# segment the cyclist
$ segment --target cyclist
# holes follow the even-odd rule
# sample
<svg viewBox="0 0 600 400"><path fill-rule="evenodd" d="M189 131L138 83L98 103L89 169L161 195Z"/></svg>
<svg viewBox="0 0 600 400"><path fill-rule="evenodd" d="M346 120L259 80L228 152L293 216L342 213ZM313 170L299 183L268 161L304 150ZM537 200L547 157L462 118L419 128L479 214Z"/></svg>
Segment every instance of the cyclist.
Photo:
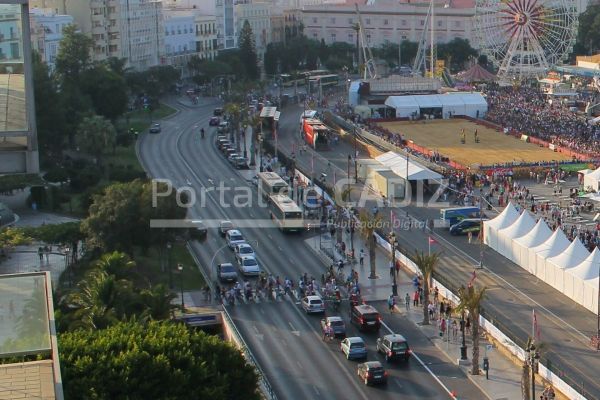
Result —
<svg viewBox="0 0 600 400"><path fill-rule="evenodd" d="M205 136L205 132L204 128L201 128L200 132L201 134L201 138L204 138Z"/></svg>
<svg viewBox="0 0 600 400"><path fill-rule="evenodd" d="M333 330L331 326L329 324L325 323L323 329L323 340L331 340L333 337Z"/></svg>

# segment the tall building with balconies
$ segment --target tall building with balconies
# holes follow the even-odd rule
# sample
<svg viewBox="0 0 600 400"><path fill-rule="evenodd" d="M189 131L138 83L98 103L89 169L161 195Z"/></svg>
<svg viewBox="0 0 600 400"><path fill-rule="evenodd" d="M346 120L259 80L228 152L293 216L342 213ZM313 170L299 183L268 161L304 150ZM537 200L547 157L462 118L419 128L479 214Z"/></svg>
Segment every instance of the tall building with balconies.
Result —
<svg viewBox="0 0 600 400"><path fill-rule="evenodd" d="M187 65L190 59L196 52L195 16L193 10L173 9L165 9L163 13L164 15L164 37L165 50L163 59L160 63L171 65L179 70L182 78L188 78L188 70Z"/></svg>
<svg viewBox="0 0 600 400"><path fill-rule="evenodd" d="M237 42L235 20L234 9L234 5L241 2L245 3L246 1L242 0L238 1L234 0L215 0L215 14L217 26L217 37L219 50L224 50L237 47Z"/></svg>
<svg viewBox="0 0 600 400"><path fill-rule="evenodd" d="M34 95L33 89L30 26L30 20L27 0L0 0L0 174L19 173L39 173L38 148L36 130Z"/></svg>
<svg viewBox="0 0 600 400"><path fill-rule="evenodd" d="M197 15L195 19L196 31L196 50L200 59L205 60L214 60L218 54L218 44L216 23L216 19L214 15Z"/></svg>
<svg viewBox="0 0 600 400"><path fill-rule="evenodd" d="M43 8L50 8L59 13L73 16L74 21L82 32L89 35L94 41L92 57L96 62L112 57L123 58L127 59L127 66L139 70L143 70L159 64L164 51L163 2L159 0L33 0L31 5Z"/></svg>
<svg viewBox="0 0 600 400"><path fill-rule="evenodd" d="M63 15L57 14L52 10L44 10L35 8L30 10L31 39L32 47L40 56L42 61L46 63L51 71L55 69L55 62L60 43L63 37L62 32L65 27L73 23L73 17L69 15Z"/></svg>

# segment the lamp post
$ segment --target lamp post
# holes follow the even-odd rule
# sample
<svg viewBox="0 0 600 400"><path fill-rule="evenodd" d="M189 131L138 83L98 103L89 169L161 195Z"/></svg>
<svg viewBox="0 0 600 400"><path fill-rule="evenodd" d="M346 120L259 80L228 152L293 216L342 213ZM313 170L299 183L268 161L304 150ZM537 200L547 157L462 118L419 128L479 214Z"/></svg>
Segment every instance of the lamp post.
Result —
<svg viewBox="0 0 600 400"><path fill-rule="evenodd" d="M183 313L185 309L183 293L183 264L179 263L178 263L177 267L179 272L180 272L180 279L181 299L181 303L182 313Z"/></svg>
<svg viewBox="0 0 600 400"><path fill-rule="evenodd" d="M169 277L169 288L172 289L173 289L172 275L171 266L171 252L172 246L170 242L167 242L166 246L167 248L167 266Z"/></svg>
<svg viewBox="0 0 600 400"><path fill-rule="evenodd" d="M247 146L246 135L246 131L248 126L247 124L243 124L242 138L244 145L244 158L247 158Z"/></svg>
<svg viewBox="0 0 600 400"><path fill-rule="evenodd" d="M73 269L69 268L69 261L70 248L68 247L66 247L64 251L65 253L65 269L69 269L69 287L72 287L72 270Z"/></svg>
<svg viewBox="0 0 600 400"><path fill-rule="evenodd" d="M392 231L389 235L390 242L392 255L392 275L393 279L392 288L392 294L395 298L398 294L397 289L396 272L395 257L396 244L397 246L396 236L394 232Z"/></svg>
<svg viewBox="0 0 600 400"><path fill-rule="evenodd" d="M465 327L466 323L465 318L465 314L464 309L461 313L461 317L460 326L462 337L462 341L460 349L460 360L463 361L467 361L467 350L465 334Z"/></svg>
<svg viewBox="0 0 600 400"><path fill-rule="evenodd" d="M353 130L354 136L353 134L354 150L354 159L355 179L355 183L359 182L358 181L357 170L357 159L358 155L357 146L357 137L356 126L357 125L353 124Z"/></svg>
<svg viewBox="0 0 600 400"><path fill-rule="evenodd" d="M479 263L479 269L483 269L483 260L484 250L482 237L483 231L483 195L481 191L480 193L479 210L479 217L480 215L479 222L480 225L479 236L480 258Z"/></svg>
<svg viewBox="0 0 600 400"><path fill-rule="evenodd" d="M531 373L530 380L531 378L531 400L535 400L536 396L535 379L535 375L540 356L538 351L535 345L532 341L529 345L526 350L527 354L527 361L529 365Z"/></svg>
<svg viewBox="0 0 600 400"><path fill-rule="evenodd" d="M350 179L350 169L351 165L352 157L351 155L348 155L347 164L347 178Z"/></svg>

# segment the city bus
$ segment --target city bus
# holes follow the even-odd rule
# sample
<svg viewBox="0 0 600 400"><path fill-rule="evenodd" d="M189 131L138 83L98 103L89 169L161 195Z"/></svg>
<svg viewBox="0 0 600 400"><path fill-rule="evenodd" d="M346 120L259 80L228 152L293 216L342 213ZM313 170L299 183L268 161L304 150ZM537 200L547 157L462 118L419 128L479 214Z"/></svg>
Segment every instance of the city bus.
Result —
<svg viewBox="0 0 600 400"><path fill-rule="evenodd" d="M279 194L287 194L288 188L288 183L280 177L277 173L273 172L260 172L258 175L258 191L261 196L267 201L271 196Z"/></svg>
<svg viewBox="0 0 600 400"><path fill-rule="evenodd" d="M441 218L445 225L449 227L459 222L464 219L471 218L479 218L483 216L480 209L477 205L476 207L462 207L441 209Z"/></svg>
<svg viewBox="0 0 600 400"><path fill-rule="evenodd" d="M291 199L287 195L281 194L270 196L269 206L270 216L280 230L284 232L299 232L304 230L304 221L302 209Z"/></svg>
<svg viewBox="0 0 600 400"><path fill-rule="evenodd" d="M329 74L329 71L327 70L310 70L312 71L307 71L300 73L305 77L306 77L310 78L316 76L325 75Z"/></svg>
<svg viewBox="0 0 600 400"><path fill-rule="evenodd" d="M339 75L335 74L330 74L328 75L322 75L314 76L310 77L309 82L311 92L312 91L318 90L319 86L324 87L333 86L337 86L339 83Z"/></svg>

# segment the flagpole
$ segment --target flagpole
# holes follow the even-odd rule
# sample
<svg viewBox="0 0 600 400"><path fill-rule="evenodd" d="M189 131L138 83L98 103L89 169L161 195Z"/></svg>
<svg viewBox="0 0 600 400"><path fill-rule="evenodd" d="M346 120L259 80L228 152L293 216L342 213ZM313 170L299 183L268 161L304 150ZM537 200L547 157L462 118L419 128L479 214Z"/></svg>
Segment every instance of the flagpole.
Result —
<svg viewBox="0 0 600 400"><path fill-rule="evenodd" d="M431 253L431 240L429 236L428 238L428 254L430 257Z"/></svg>

